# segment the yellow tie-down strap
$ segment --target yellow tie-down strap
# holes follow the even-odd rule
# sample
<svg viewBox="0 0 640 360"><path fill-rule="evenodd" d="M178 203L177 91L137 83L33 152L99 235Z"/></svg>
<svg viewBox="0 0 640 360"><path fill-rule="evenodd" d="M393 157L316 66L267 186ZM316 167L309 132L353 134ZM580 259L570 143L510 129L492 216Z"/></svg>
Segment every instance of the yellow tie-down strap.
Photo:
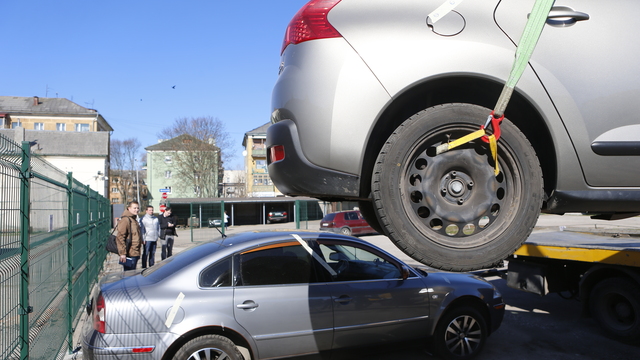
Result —
<svg viewBox="0 0 640 360"><path fill-rule="evenodd" d="M555 246L532 244L525 243L513 254L519 256L525 256L542 258L566 260L587 262L640 267L640 251L628 250L623 249L621 250L605 249Z"/></svg>
<svg viewBox="0 0 640 360"><path fill-rule="evenodd" d="M450 150L454 148L472 141L482 137L487 134L484 128L471 133L466 135L460 138L444 144L437 146L436 150L436 154L440 154ZM497 142L496 138L494 134L488 136L492 158L494 162L495 166L494 172L496 176L500 173L497 156Z"/></svg>

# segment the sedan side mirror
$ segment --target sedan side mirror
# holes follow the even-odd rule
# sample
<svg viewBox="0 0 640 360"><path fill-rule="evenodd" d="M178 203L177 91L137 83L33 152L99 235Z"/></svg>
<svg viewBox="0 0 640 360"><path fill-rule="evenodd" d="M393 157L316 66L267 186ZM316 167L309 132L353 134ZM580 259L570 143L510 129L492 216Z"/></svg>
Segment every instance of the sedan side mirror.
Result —
<svg viewBox="0 0 640 360"><path fill-rule="evenodd" d="M409 276L410 274L410 270L407 266L403 265L401 269L401 276L402 280L406 280Z"/></svg>

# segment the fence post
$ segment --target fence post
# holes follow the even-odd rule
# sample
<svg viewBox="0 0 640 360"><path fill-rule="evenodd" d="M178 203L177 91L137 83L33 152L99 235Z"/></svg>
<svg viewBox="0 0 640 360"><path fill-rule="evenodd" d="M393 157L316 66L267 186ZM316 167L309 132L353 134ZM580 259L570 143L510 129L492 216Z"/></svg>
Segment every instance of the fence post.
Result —
<svg viewBox="0 0 640 360"><path fill-rule="evenodd" d="M84 261L85 265L84 270L87 274L86 279L86 289L91 290L90 287L91 280L89 275L90 273L90 257L91 253L90 248L90 244L95 236L95 223L92 221L95 221L92 216L93 215L91 206L92 190L88 184L86 186L86 194L87 198L86 205L87 203L86 224L86 232L87 236L85 237L86 241L84 247L86 250L86 256Z"/></svg>
<svg viewBox="0 0 640 360"><path fill-rule="evenodd" d="M73 230L72 232L73 224L72 216L73 212L73 179L72 172L67 172L67 181L68 185L67 190L67 202L68 222L67 227L68 271L68 316L68 337L69 351L73 351L73 316L74 312L73 305L74 304L73 297L73 281L72 277L73 273Z"/></svg>
<svg viewBox="0 0 640 360"><path fill-rule="evenodd" d="M189 215L188 224L190 228L191 238L191 242L193 242L193 207L193 203L190 203L190 210Z"/></svg>
<svg viewBox="0 0 640 360"><path fill-rule="evenodd" d="M294 207L294 212L296 227L296 229L300 229L300 200L295 200Z"/></svg>
<svg viewBox="0 0 640 360"><path fill-rule="evenodd" d="M29 230L30 224L29 220L30 210L30 179L32 176L30 169L31 162L30 155L30 145L28 141L22 141L22 153L20 193L20 208L21 218L20 222L21 244L21 276L20 299L20 307L19 311L20 321L20 343L21 349L20 356L21 360L29 359L29 314L33 310L29 303L29 253L30 249L29 236Z"/></svg>
<svg viewBox="0 0 640 360"><path fill-rule="evenodd" d="M225 221L226 217L224 211L224 201L222 201L220 202L221 206L221 222L222 234L225 234L226 232L226 226Z"/></svg>

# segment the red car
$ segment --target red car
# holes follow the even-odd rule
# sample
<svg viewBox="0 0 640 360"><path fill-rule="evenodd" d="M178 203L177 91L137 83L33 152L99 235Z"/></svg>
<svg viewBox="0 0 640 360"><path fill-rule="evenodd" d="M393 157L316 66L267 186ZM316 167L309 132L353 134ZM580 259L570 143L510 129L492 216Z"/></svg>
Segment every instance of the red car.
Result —
<svg viewBox="0 0 640 360"><path fill-rule="evenodd" d="M367 222L358 210L352 210L348 211L344 211L331 213L323 217L320 224L320 231L327 231L344 234L345 235L352 235L373 234L377 233Z"/></svg>

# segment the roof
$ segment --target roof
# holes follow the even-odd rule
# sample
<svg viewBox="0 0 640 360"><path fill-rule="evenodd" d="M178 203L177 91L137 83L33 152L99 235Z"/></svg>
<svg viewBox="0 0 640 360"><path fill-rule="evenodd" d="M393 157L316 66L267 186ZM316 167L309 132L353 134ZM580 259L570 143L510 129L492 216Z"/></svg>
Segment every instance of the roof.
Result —
<svg viewBox="0 0 640 360"><path fill-rule="evenodd" d="M254 136L259 135L266 136L268 127L272 124L269 121L268 123L249 131L245 133L242 144L242 146L246 147L246 141L249 136Z"/></svg>
<svg viewBox="0 0 640 360"><path fill-rule="evenodd" d="M15 115L68 115L95 116L104 128L108 131L113 130L103 117L99 114L97 110L86 108L75 103L65 98L49 98L35 97L0 96L0 113Z"/></svg>
<svg viewBox="0 0 640 360"><path fill-rule="evenodd" d="M199 142L203 144L211 146L211 150L216 150L218 146L208 144L205 142L190 135L186 134L183 134L168 140L165 140L157 144L146 147L145 150L150 151L175 151L183 148L183 141L188 140Z"/></svg>
<svg viewBox="0 0 640 360"><path fill-rule="evenodd" d="M184 204L207 204L216 203L222 201L226 204L251 203L295 203L296 200L305 201L312 201L317 202L319 199L307 197L263 197L259 198L255 197L249 198L250 197L238 198L170 198L169 201L171 205Z"/></svg>

